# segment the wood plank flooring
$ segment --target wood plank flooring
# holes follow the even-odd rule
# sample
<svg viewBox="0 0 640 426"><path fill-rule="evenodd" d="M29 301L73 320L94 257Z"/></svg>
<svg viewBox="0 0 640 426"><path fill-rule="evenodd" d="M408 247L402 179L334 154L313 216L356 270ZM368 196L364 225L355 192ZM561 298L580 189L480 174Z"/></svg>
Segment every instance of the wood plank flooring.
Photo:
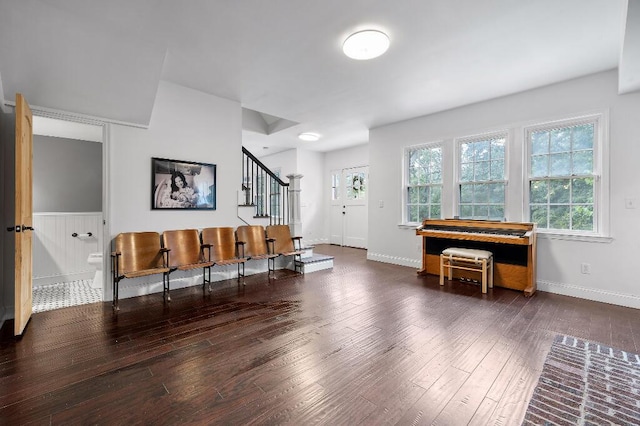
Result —
<svg viewBox="0 0 640 426"><path fill-rule="evenodd" d="M316 247L316 252L335 256L334 269L299 276L289 271L278 271L274 280L263 274L247 277L243 286L234 280L215 284L212 294L195 287L172 291L172 301L165 305L160 294L120 300L121 311L114 316L109 302L81 306L34 314L22 339L11 337L12 324L5 324L0 337L0 425L35 424L332 424L520 425L554 335L567 334L638 353L640 342L640 317L637 310L540 292L530 299L518 292L496 287L484 296L477 285L455 282L439 287L437 277L418 277L414 269L366 260L366 251L326 245Z"/></svg>

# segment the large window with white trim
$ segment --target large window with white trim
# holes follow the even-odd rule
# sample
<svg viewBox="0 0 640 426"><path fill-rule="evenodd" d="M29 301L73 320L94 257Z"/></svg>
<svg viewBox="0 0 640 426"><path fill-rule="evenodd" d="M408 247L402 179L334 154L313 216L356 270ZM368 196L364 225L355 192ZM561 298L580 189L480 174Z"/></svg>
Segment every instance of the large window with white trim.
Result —
<svg viewBox="0 0 640 426"><path fill-rule="evenodd" d="M469 219L505 220L505 188L506 184L505 167L505 149L507 138L506 132L501 134L486 135L458 140L458 177L458 199L459 217Z"/></svg>
<svg viewBox="0 0 640 426"><path fill-rule="evenodd" d="M529 220L538 224L538 229L583 234L594 234L599 232L598 225L599 210L603 207L599 201L602 182L597 173L598 155L602 141L601 131L602 117L598 115L590 117L547 124L527 128L525 132L528 150L528 194Z"/></svg>
<svg viewBox="0 0 640 426"><path fill-rule="evenodd" d="M406 167L405 184L405 220L409 223L421 223L423 219L432 218L441 218L442 192L442 144L432 144L405 148L405 163Z"/></svg>

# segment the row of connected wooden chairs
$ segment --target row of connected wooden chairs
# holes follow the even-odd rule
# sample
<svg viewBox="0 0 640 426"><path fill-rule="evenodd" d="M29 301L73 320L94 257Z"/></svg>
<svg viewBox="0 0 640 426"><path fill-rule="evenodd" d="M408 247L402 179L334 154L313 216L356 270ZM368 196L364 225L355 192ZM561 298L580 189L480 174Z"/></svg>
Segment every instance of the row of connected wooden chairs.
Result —
<svg viewBox="0 0 640 426"><path fill-rule="evenodd" d="M301 237L291 237L288 225L269 225L266 230L261 225L252 226L241 226L235 231L230 227L205 228L200 232L196 229L176 230L164 231L161 237L158 232L132 232L119 234L114 240L115 250L111 253L113 281L113 308L118 311L118 292L119 282L126 278L134 278L156 274L163 274L163 297L170 302L170 274L177 270L203 269L203 290L208 283L211 292L211 268L216 265L223 266L237 264L238 279L244 276L246 262L251 259L257 260L266 259L268 263L268 273L275 272L275 259L279 256L294 256L294 270L302 272L301 256L304 251L300 247Z"/></svg>

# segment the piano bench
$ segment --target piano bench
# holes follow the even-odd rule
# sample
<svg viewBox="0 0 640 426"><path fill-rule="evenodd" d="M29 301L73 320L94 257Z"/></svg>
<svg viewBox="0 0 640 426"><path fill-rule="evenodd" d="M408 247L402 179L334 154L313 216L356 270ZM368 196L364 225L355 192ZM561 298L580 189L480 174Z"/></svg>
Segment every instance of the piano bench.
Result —
<svg viewBox="0 0 640 426"><path fill-rule="evenodd" d="M444 285L444 270L448 268L448 281L452 280L452 269L480 272L482 277L482 293L487 293L487 286L493 289L493 277L494 273L493 256L492 252L484 250L451 247L443 250L440 256L440 286Z"/></svg>

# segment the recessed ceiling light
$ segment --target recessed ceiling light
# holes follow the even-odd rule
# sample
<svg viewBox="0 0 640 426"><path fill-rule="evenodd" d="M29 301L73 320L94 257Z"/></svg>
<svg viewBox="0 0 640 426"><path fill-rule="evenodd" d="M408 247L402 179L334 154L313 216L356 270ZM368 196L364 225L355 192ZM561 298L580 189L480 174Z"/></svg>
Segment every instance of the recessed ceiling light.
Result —
<svg viewBox="0 0 640 426"><path fill-rule="evenodd" d="M320 139L320 135L313 133L306 132L298 135L298 138L301 140L311 142L317 141Z"/></svg>
<svg viewBox="0 0 640 426"><path fill-rule="evenodd" d="M386 52L390 44L389 37L383 32L376 30L363 30L350 35L345 41L343 45L343 51L345 55L353 59L360 60L365 60L374 58L379 56Z"/></svg>

